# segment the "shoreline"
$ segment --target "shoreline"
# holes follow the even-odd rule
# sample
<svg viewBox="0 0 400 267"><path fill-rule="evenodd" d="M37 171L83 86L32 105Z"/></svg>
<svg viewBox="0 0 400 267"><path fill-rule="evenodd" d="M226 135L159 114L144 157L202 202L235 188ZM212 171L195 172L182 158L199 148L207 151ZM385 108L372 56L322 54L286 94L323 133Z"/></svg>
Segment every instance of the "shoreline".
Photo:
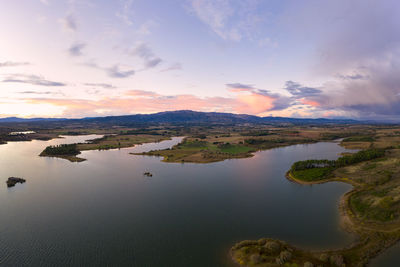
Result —
<svg viewBox="0 0 400 267"><path fill-rule="evenodd" d="M157 150L145 152L135 153L128 153L132 155L145 156L153 156L162 158L160 161L167 163L183 163L204 164L222 162L226 160L235 159L243 159L250 158L254 157L257 153L270 150L275 149L297 145L304 145L317 143L322 142L336 142L334 141L321 141L311 142L307 141L305 142L301 142L293 144L277 144L277 145L265 148L255 148L252 151L234 154L224 153L226 154L222 154L228 157L223 157L223 156L212 158L203 158L200 160L196 158L196 156L204 151L196 151L196 153L190 154L179 158L175 158L171 160L171 156L162 154L166 151L170 153L173 151L173 147L169 150ZM193 155L196 159L190 159ZM185 157L189 157L189 159L185 160Z"/></svg>
<svg viewBox="0 0 400 267"><path fill-rule="evenodd" d="M368 223L363 222L356 218L349 204L351 196L356 193L362 191L362 189L357 187L363 186L345 178L335 178L325 179L318 181L307 182L296 178L289 171L284 175L288 180L302 185L306 185L321 184L331 182L341 182L349 184L353 186L351 190L343 194L339 199L339 204L338 206L340 218L339 224L342 229L352 234L356 234L356 240L351 244L347 247L342 248L337 250L326 250L323 252L329 252L350 250L362 245L365 241L362 235L368 234L372 232L381 233L395 234L400 231L399 227L391 230L375 229L379 227L384 227L385 225L368 225ZM367 260L364 265L368 265L372 259L376 258L381 253L395 244L400 240L400 236L398 236L396 241L393 242L384 247L381 247L377 250L370 254ZM311 253L316 251L310 250Z"/></svg>
<svg viewBox="0 0 400 267"><path fill-rule="evenodd" d="M71 162L78 162L76 163L82 162L88 160L84 158L77 157L77 155L82 154L82 152L88 151L99 150L110 150L123 149L127 149L132 148L139 145L154 143L159 143L163 141L173 140L171 136L166 138L155 140L153 140L149 142L143 142L132 144L126 145L122 144L118 147L113 147L115 146L104 148L96 147L88 148L84 147L79 149L79 153L76 155L48 155L42 152L38 155L41 157L51 157L65 159ZM90 142L86 143L76 143L77 146L91 144ZM59 138L65 138L59 136L52 139ZM102 138L106 135L102 135L104 136L100 138ZM66 136L68 135L64 135L62 136ZM77 135L72 135L75 136ZM84 136L86 135L81 135Z"/></svg>
<svg viewBox="0 0 400 267"><path fill-rule="evenodd" d="M350 199L352 195L369 188L345 178L331 178L314 181L303 181L294 177L288 170L285 174L286 179L291 182L302 185L314 185L332 182L342 182L352 185L352 189L342 195L339 199L338 210L339 208L339 224L341 228L350 234L354 235L355 238L351 244L342 248L327 250L302 249L280 240L274 240L286 245L296 253L300 253L308 256L310 260L318 260L323 254L328 255L344 255L353 260L345 264L348 266L367 266L371 260L375 258L383 252L397 243L400 239L400 229L399 224L387 223L371 223L359 220L355 215L350 206ZM242 242L237 242L230 250L229 254L233 262L239 266L249 266L244 263L239 262L238 256L234 254L237 250L236 246ZM248 246L256 249L260 240L248 241L253 243ZM265 266L256 263L254 266ZM274 266L275 263L270 263Z"/></svg>

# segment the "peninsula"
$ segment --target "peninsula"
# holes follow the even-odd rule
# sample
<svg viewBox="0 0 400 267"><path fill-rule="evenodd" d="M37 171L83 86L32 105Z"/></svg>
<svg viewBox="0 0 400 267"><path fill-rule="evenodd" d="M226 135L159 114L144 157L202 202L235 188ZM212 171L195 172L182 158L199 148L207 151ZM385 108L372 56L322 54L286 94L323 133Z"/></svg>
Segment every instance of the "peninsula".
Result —
<svg viewBox="0 0 400 267"><path fill-rule="evenodd" d="M362 149L358 153L347 154L333 161L325 160L307 160L294 163L286 175L288 179L294 182L306 185L316 184L334 181L344 182L353 185L353 189L342 196L339 206L342 227L348 231L356 234L358 238L354 244L346 248L337 250L317 251L309 251L297 248L279 240L263 239L252 241L242 241L231 248L231 254L234 261L243 266L280 266L284 264L288 266L365 266L374 257L397 242L400 238L400 198L398 193L400 189L400 133L396 130L381 129L370 135L356 136L342 140L341 146Z"/></svg>

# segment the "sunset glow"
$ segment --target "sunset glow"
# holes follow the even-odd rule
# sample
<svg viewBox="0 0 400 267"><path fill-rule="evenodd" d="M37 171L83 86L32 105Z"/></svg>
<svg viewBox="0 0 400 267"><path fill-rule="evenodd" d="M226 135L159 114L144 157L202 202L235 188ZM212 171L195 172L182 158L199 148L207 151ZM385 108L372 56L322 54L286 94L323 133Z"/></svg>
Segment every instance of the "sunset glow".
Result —
<svg viewBox="0 0 400 267"><path fill-rule="evenodd" d="M319 117L396 120L400 112L400 63L400 20L398 15L399 1L330 1L326 4L316 0L296 1L218 0L145 1L139 0L102 1L88 0L25 0L17 1L5 0L0 5L2 11L0 33L3 37L0 46L0 117L58 117L77 118L89 116L119 115L183 109L253 114L267 116Z"/></svg>

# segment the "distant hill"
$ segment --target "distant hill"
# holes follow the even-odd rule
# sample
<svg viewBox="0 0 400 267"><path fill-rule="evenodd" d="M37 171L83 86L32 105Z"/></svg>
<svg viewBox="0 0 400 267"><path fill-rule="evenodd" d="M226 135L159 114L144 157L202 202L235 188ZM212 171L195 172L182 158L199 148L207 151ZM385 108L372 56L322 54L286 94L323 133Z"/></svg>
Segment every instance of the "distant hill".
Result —
<svg viewBox="0 0 400 267"><path fill-rule="evenodd" d="M35 122L42 121L40 122L49 121L63 121L68 119L62 118L25 118L11 117L7 117L5 118L0 118L0 123L3 122Z"/></svg>
<svg viewBox="0 0 400 267"><path fill-rule="evenodd" d="M247 123L256 124L281 124L285 123L294 124L351 124L360 123L359 121L348 119L334 119L316 118L318 119L302 118L274 117L261 117L252 115L227 113L207 112L199 112L188 110L180 110L178 111L170 111L151 114L143 114L116 116L96 117L90 117L79 119L51 118L36 118L26 119L14 117L4 118L0 118L0 122L16 123L27 122L40 122L87 123L94 123L120 125L157 123L184 124L205 124L209 123L218 124L243 124Z"/></svg>

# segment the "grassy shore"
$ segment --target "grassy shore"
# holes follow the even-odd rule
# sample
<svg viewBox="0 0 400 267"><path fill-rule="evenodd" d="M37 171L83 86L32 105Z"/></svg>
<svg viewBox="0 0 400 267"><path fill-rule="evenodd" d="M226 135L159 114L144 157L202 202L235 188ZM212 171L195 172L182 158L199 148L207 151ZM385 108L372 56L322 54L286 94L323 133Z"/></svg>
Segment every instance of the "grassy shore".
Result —
<svg viewBox="0 0 400 267"><path fill-rule="evenodd" d="M48 147L39 155L41 156L54 157L65 159L73 162L81 162L87 160L76 156L82 152L80 151L97 150L104 150L124 148L130 147L141 144L146 143L159 142L164 140L168 140L171 138L169 136L155 135L141 134L137 135L123 134L117 134L113 135L106 135L103 137L97 139L91 140L85 143L72 144L76 146L76 150L72 153L68 154L54 152L52 153L45 152Z"/></svg>
<svg viewBox="0 0 400 267"><path fill-rule="evenodd" d="M170 136L154 135L140 134L136 135L128 134L118 134L114 135L105 135L104 137L88 141L87 143L81 143L77 145L79 151L92 150L103 150L123 148L130 147L141 144L146 143L159 142L165 140L171 140Z"/></svg>
<svg viewBox="0 0 400 267"><path fill-rule="evenodd" d="M288 171L285 176L291 181L304 185L317 184L335 181L350 183L354 188L342 196L340 200L339 209L341 217L341 226L348 231L354 233L358 236L357 241L349 247L337 250L315 251L305 250L291 246L279 240L263 239L255 241L242 241L231 248L232 259L241 266L366 266L371 259L400 240L400 178L400 159L399 136L391 131L383 131L379 131L371 138L355 138L341 142L345 146L369 148L375 147L387 149L384 156L329 170L314 170L302 172L297 172ZM275 242L279 248L273 252L268 248L272 244L266 242ZM320 164L318 168L326 168Z"/></svg>
<svg viewBox="0 0 400 267"><path fill-rule="evenodd" d="M146 155L163 157L163 162L169 162L180 163L184 162L197 163L206 163L222 161L227 159L252 157L254 152L274 148L298 144L314 143L316 142L330 140L343 136L348 136L359 132L358 128L345 131L340 127L336 128L296 127L270 127L251 129L244 127L235 127L223 129L203 129L195 134L191 134L180 143L170 149L158 150L134 154L137 155Z"/></svg>

